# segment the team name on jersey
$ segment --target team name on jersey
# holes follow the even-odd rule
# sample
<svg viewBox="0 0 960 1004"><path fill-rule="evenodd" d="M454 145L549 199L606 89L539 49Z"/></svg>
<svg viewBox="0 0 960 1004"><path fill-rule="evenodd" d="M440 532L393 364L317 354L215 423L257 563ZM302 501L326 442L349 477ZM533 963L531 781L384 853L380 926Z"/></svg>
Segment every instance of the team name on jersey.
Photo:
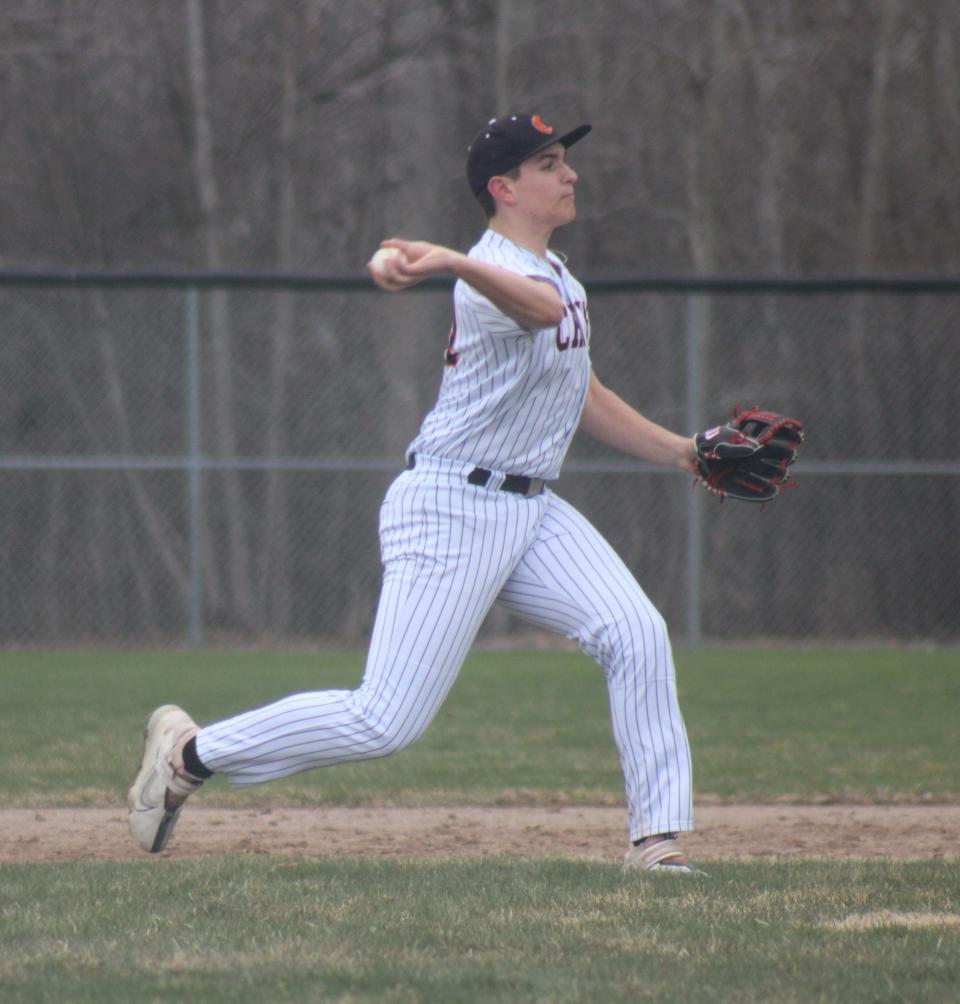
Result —
<svg viewBox="0 0 960 1004"><path fill-rule="evenodd" d="M564 319L571 317L573 328L572 333L564 334L564 320L557 326L555 334L555 344L559 351L583 348L588 344L589 318L586 302L577 300L567 302L564 306ZM444 354L444 362L447 367L455 367L459 362L460 354L455 348L457 332L455 318L449 332Z"/></svg>
<svg viewBox="0 0 960 1004"><path fill-rule="evenodd" d="M564 306L564 319L568 317L572 318L573 330L572 334L564 334L564 320L556 328L556 346L559 351L564 351L571 349L583 348L588 344L589 318L586 303L579 300L567 302Z"/></svg>

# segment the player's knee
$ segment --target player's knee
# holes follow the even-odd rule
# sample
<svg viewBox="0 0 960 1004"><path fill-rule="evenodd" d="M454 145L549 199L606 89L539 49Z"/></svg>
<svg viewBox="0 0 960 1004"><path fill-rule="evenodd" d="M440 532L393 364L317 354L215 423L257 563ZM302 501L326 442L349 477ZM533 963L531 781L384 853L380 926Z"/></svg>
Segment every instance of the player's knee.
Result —
<svg viewBox="0 0 960 1004"><path fill-rule="evenodd" d="M407 718L395 717L387 720L368 721L367 730L373 755L383 757L393 755L408 747L421 737L427 724Z"/></svg>
<svg viewBox="0 0 960 1004"><path fill-rule="evenodd" d="M669 638L667 624L662 615L653 607L631 609L605 626L607 647L616 661L637 667L641 667L659 661L658 656L669 648Z"/></svg>
<svg viewBox="0 0 960 1004"><path fill-rule="evenodd" d="M399 728L391 727L381 731L378 737L378 743L380 755L387 756L398 753L414 742L417 737L406 732Z"/></svg>
<svg viewBox="0 0 960 1004"><path fill-rule="evenodd" d="M380 685L363 684L353 694L354 707L365 737L365 747L371 757L383 757L397 753L414 743L423 735L440 705L428 700L411 700L395 688L385 685L381 681Z"/></svg>

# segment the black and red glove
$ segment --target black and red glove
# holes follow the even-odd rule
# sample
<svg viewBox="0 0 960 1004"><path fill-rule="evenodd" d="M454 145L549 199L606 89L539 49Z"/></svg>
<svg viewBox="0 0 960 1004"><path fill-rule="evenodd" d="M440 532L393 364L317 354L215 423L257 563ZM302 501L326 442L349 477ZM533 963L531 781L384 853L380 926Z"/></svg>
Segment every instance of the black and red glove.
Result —
<svg viewBox="0 0 960 1004"><path fill-rule="evenodd" d="M755 407L735 414L731 422L697 434L695 438L700 479L713 494L745 501L768 502L794 483L790 478L788 469L796 459L799 447L804 438L803 425L799 420Z"/></svg>

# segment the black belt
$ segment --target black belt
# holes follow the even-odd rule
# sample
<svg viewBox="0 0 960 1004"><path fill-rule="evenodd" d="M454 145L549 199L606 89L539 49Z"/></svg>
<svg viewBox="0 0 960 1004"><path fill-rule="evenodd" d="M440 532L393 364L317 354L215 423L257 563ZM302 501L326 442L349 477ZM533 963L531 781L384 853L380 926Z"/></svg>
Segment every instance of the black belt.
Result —
<svg viewBox="0 0 960 1004"><path fill-rule="evenodd" d="M510 474L505 476L502 482L499 486L499 490L531 497L541 494L546 486L546 480L538 478L532 478L525 476ZM477 467L469 472L466 479L469 484L482 487L486 486L494 475L491 470ZM413 469L415 465L415 454L411 454L408 459L407 469Z"/></svg>

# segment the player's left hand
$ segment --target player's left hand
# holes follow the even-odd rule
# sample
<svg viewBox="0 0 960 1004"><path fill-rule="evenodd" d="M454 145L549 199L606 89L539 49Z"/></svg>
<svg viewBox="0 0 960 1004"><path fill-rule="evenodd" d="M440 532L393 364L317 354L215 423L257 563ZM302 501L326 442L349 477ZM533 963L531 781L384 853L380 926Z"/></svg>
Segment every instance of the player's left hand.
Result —
<svg viewBox="0 0 960 1004"><path fill-rule="evenodd" d="M698 433L695 440L698 457L698 476L709 491L716 496L763 503L775 498L794 483L789 476L789 468L795 461L804 436L803 423L793 418L754 407L745 411L736 411L732 422Z"/></svg>

